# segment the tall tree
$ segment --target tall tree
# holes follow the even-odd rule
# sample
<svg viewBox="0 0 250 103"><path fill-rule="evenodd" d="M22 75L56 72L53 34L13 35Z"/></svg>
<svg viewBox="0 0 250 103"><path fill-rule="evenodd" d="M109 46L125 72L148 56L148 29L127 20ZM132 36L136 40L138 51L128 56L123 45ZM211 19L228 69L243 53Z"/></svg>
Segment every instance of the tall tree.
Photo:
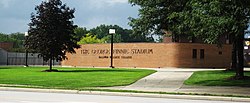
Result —
<svg viewBox="0 0 250 103"><path fill-rule="evenodd" d="M163 30L168 31L170 31L176 27L173 26L178 26L174 24L181 22L181 20L173 19L175 18L172 19L170 15L177 12L181 12L185 6L188 0L154 0L156 1L150 0L143 0L145 1L139 0L129 0L129 1L132 5L136 5L140 6L139 13L139 18L130 18L129 17L130 21L129 25L132 27L134 34L136 34L140 36L143 35L149 36L153 34L163 35Z"/></svg>
<svg viewBox="0 0 250 103"><path fill-rule="evenodd" d="M50 62L50 66L49 71L52 71L52 60L55 60L60 61L64 59L66 59L66 52L72 53L76 53L75 52L74 48L78 48L80 47L77 43L76 34L75 36L74 30L77 26L73 24L72 18L73 19L74 18L74 14L75 10L68 7L59 0L47 0L45 3L45 1L40 4L41 5L36 6L35 10L38 12L34 13L36 14L32 13L31 18L31 23L29 23L29 32L28 30L29 35L26 44L27 49L31 49L36 52L39 52L41 57L43 57L45 61L49 61Z"/></svg>
<svg viewBox="0 0 250 103"><path fill-rule="evenodd" d="M208 2L204 0L198 1L200 0L192 0L194 1L190 3L192 8L192 12L197 15L192 15L188 17L193 20L195 19L193 18L199 19L199 23L200 27L193 29L192 24L191 27L192 31L196 34L193 35L202 37L204 41L213 43L214 42L215 42L220 45L220 41L219 39L221 36L228 35L231 37L233 46L232 53L232 67L230 68L236 68L236 73L235 77L236 79L240 79L244 78L244 66L243 45L245 30L247 30L249 19L250 21L249 15L250 17L250 1L242 0L215 0ZM203 5L198 5L198 4L202 4Z"/></svg>
<svg viewBox="0 0 250 103"><path fill-rule="evenodd" d="M89 32L86 27L78 27L74 29L75 35L76 33L76 38L77 38L79 42L80 40L83 36L87 36L85 35L89 33Z"/></svg>
<svg viewBox="0 0 250 103"><path fill-rule="evenodd" d="M115 25L105 25L103 24L94 28L90 29L90 31L92 34L98 36L96 37L100 39L105 37L109 35L109 29L116 29L116 33L121 34L119 32L121 28L119 26Z"/></svg>
<svg viewBox="0 0 250 103"><path fill-rule="evenodd" d="M113 42L115 43L119 43L123 42L122 35L120 34L115 33L117 34L113 34L107 35L107 36L102 39L104 39L106 43L111 43L111 40L112 36L110 35L113 35Z"/></svg>
<svg viewBox="0 0 250 103"><path fill-rule="evenodd" d="M195 0L155 0L157 1L147 0L143 1L139 0L128 0L133 5L137 5L141 6L139 13L139 18L135 19L132 18L130 24L135 31L141 34L149 34L152 32L161 32L162 30L167 31L171 31L173 34L173 36L186 36L190 38L194 37L201 38L204 42L213 44L211 43L221 44L220 40L219 40L221 36L229 35L232 39L233 49L232 64L235 65L236 71L235 77L239 79L244 78L243 65L243 48L244 32L248 25L250 14L250 1L248 0Z"/></svg>
<svg viewBox="0 0 250 103"><path fill-rule="evenodd" d="M102 38L106 38L107 41L110 41L109 29L111 29L111 28L116 30L116 35L115 33L114 40L115 38L114 42L154 42L154 40L149 37L148 37L144 35L136 35L131 32L133 31L129 29L125 29L117 25L102 25L98 26L92 29L90 29L90 33L97 36L97 38L101 39Z"/></svg>

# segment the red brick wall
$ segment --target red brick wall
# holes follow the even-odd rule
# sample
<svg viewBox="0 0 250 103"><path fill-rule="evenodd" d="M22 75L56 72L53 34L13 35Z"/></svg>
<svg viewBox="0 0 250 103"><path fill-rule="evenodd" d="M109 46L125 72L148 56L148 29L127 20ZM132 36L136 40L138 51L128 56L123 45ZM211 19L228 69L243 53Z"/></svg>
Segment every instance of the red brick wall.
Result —
<svg viewBox="0 0 250 103"><path fill-rule="evenodd" d="M231 45L223 45L222 48L219 48L215 45L202 44L188 43L119 43L114 45L114 67L146 67L155 68L162 67L160 68L167 67L226 67L230 65L231 51ZM62 64L64 66L79 66L110 67L110 44L88 44L86 45L82 45L80 49L76 50L77 54L67 54L68 60L63 61ZM193 49L197 49L197 59L192 58L193 53ZM200 59L200 49L204 49L204 59ZM219 54L220 51L223 54Z"/></svg>
<svg viewBox="0 0 250 103"><path fill-rule="evenodd" d="M12 46L15 45L11 42L0 42L0 48L4 49L5 50L9 50L14 47Z"/></svg>
<svg viewBox="0 0 250 103"><path fill-rule="evenodd" d="M164 37L163 39L163 43L172 43L172 37Z"/></svg>

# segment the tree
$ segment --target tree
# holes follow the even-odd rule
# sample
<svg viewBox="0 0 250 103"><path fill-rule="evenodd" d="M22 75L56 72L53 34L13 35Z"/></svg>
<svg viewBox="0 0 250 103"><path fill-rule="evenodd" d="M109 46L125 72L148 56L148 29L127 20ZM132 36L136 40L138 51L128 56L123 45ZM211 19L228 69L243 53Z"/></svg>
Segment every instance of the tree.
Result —
<svg viewBox="0 0 250 103"><path fill-rule="evenodd" d="M153 42L155 41L150 38L152 37L148 37L144 35L136 35L132 34L132 30L128 29L125 29L117 25L102 25L98 26L96 28L90 29L90 33L93 33L91 34L98 36L96 37L100 39L102 38L106 38L107 41L111 41L110 38L111 38L109 34L109 29L111 29L111 28L116 30L116 34L114 36L114 42L118 43L121 42Z"/></svg>
<svg viewBox="0 0 250 103"><path fill-rule="evenodd" d="M250 1L246 0L210 0L212 1L204 0L161 0L153 1L149 0L145 1L135 0L128 0L133 5L138 5L142 7L139 11L140 17L136 19L132 18L130 24L134 30L140 34L148 34L152 33L159 34L162 30L167 31L171 31L174 37L179 36L185 36L189 38L195 37L197 38L201 38L204 42L212 44L214 43L220 45L221 43L219 39L221 36L228 35L232 38L233 49L232 62L236 69L236 73L235 78L238 79L244 78L243 61L243 48L244 32L248 25L250 14Z"/></svg>
<svg viewBox="0 0 250 103"><path fill-rule="evenodd" d="M247 29L249 20L250 12L249 7L250 9L250 1L242 0L235 0L227 1L215 0L208 2L196 0L193 1L195 2L191 3L190 3L192 7L192 12L197 15L192 15L188 18L195 20L193 19L195 18L200 20L199 25L201 25L200 27L192 30L195 34L193 35L202 37L204 41L209 42L214 42L219 41L220 37L226 34L230 36L232 39L233 48L232 51L232 67L230 68L236 68L236 72L235 79L243 79L244 77L244 66L243 45L245 30ZM199 4L204 4L202 5L197 5ZM191 24L191 28L193 28L192 26ZM217 42L217 44L221 44L219 43ZM196 2L197 4L193 3ZM198 8L199 10L196 9ZM179 16L182 17L184 16Z"/></svg>
<svg viewBox="0 0 250 103"><path fill-rule="evenodd" d="M23 33L18 33L6 34L0 33L0 42L11 42L15 45L12 46L14 47L7 51L18 52L23 52L25 51L24 49L24 45L23 47L24 43L25 37Z"/></svg>
<svg viewBox="0 0 250 103"><path fill-rule="evenodd" d="M122 42L122 38L121 34L116 34L118 33L115 34L108 35L102 39L106 40L105 41L105 42L110 43L111 43L111 41L112 35L113 35L113 43L121 43Z"/></svg>
<svg viewBox="0 0 250 103"><path fill-rule="evenodd" d="M109 36L109 29L115 29L116 29L116 33L118 31L117 28L113 28L115 27L111 25L105 25L103 24L94 28L90 29L90 31L92 34L98 36L96 37L100 39L106 37L108 34Z"/></svg>
<svg viewBox="0 0 250 103"><path fill-rule="evenodd" d="M89 33L89 32L86 27L78 27L74 29L74 33L76 34L76 38L77 38L79 42L80 40L83 36L87 36L85 35Z"/></svg>
<svg viewBox="0 0 250 103"><path fill-rule="evenodd" d="M114 42L117 43L122 42L123 40L120 34L122 34L124 38L126 35L128 35L123 32L123 28L122 28L117 25L106 25L102 24L102 25L95 27L97 28L90 29L90 33L93 33L91 34L96 35L96 37L100 39L105 38L105 40L109 42L111 38L109 33L109 29L114 29L116 30L116 34L114 36Z"/></svg>
<svg viewBox="0 0 250 103"><path fill-rule="evenodd" d="M81 37L83 38L77 43L80 44L90 44L101 43L105 43L105 39L103 38L104 39L99 39L95 36L92 36L89 32L88 35L87 33L85 37Z"/></svg>
<svg viewBox="0 0 250 103"><path fill-rule="evenodd" d="M52 60L55 60L60 61L64 59L67 59L66 54L66 52L72 53L76 53L75 52L74 48L78 48L81 46L77 45L77 40L76 35L74 32L74 30L77 26L73 24L72 18L73 19L74 18L74 14L75 10L68 7L59 0L49 0L45 2L43 2L34 9L38 12L34 13L36 14L32 13L31 18L31 23L29 23L29 32L28 30L29 35L27 40L26 45L27 48L32 50L35 52L39 52L41 57L43 57L45 61L49 61L50 63L50 67L48 71L52 71Z"/></svg>
<svg viewBox="0 0 250 103"><path fill-rule="evenodd" d="M0 33L0 42L14 42L15 40L8 35L6 34Z"/></svg>
<svg viewBox="0 0 250 103"><path fill-rule="evenodd" d="M25 37L24 33L18 33L20 32L16 33L13 33L9 35L11 39L12 37L14 40L14 48L20 49L21 51L25 51L22 49L24 49L23 45L24 46Z"/></svg>

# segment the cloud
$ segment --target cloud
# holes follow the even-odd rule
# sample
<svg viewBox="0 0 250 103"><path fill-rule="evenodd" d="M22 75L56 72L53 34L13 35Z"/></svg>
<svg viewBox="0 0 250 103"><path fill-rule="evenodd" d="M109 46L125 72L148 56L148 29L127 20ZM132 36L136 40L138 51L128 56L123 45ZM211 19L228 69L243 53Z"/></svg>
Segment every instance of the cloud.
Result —
<svg viewBox="0 0 250 103"><path fill-rule="evenodd" d="M88 1L89 3L92 7L92 8L99 9L107 7L116 6L116 5L128 3L128 0L90 0Z"/></svg>
<svg viewBox="0 0 250 103"><path fill-rule="evenodd" d="M8 8L10 3L12 0L1 0L0 3L0 9L1 7L4 8Z"/></svg>
<svg viewBox="0 0 250 103"><path fill-rule="evenodd" d="M125 3L128 3L128 0L101 0L110 4Z"/></svg>
<svg viewBox="0 0 250 103"><path fill-rule="evenodd" d="M116 23L118 20L118 18L111 17L107 17L103 16L104 17L93 17L88 19L85 25L84 23L82 26L86 27L90 29L102 24L110 25Z"/></svg>
<svg viewBox="0 0 250 103"><path fill-rule="evenodd" d="M2 24L4 25L0 25L0 33L6 33L10 34L11 33L22 32L26 32L28 29L28 25L27 25L29 21L29 20L18 19L12 18L6 18L8 19L3 19L1 20L1 24Z"/></svg>
<svg viewBox="0 0 250 103"><path fill-rule="evenodd" d="M65 2L70 8L74 8L76 9L74 22L76 25L86 27L90 29L97 26L101 24L113 25L115 24L120 26L124 28L130 28L127 24L129 20L126 18L131 17L137 17L138 13L138 8L136 7L132 7L129 3L128 5L128 0L62 0L64 4ZM27 25L30 21L30 15L32 12L36 12L34 9L36 5L39 5L43 0L0 0L0 32L6 33L21 32L27 31L28 27Z"/></svg>

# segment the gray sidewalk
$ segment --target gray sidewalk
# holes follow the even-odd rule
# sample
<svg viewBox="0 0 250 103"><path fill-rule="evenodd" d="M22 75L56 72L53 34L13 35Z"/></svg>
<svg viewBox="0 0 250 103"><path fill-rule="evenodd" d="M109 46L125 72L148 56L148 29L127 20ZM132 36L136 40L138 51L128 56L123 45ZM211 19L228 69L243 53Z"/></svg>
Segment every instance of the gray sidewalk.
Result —
<svg viewBox="0 0 250 103"><path fill-rule="evenodd" d="M154 69L158 71L157 72L153 74L142 79L141 79L133 84L128 86L112 87L108 87L108 89L112 89L127 90L131 90L146 91L163 92L163 91L174 92L178 90L178 89L182 87L183 83L183 81L187 79L191 76L193 72L189 70L185 69L186 70L172 69Z"/></svg>
<svg viewBox="0 0 250 103"><path fill-rule="evenodd" d="M194 71L220 70L224 70L222 69L183 69L177 68L179 69L172 68L168 68L166 69L154 69L158 71L157 72L140 80L133 84L128 86L112 87L108 87L104 89L108 89L125 90L149 91L154 92L172 92L191 93L209 94L226 95L235 95L246 96L250 96L250 88L248 87L234 87L214 86L188 86L183 84L183 82L191 76ZM250 69L245 69L248 70Z"/></svg>

